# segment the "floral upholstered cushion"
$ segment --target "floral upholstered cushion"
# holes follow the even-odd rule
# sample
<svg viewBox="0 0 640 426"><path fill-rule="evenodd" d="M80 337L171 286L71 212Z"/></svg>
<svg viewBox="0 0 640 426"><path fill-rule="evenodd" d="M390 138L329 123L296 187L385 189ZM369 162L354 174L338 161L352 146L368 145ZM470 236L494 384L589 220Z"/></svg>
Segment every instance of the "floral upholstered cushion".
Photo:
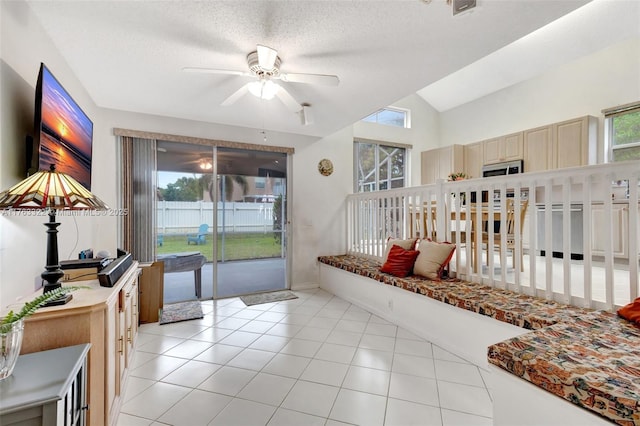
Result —
<svg viewBox="0 0 640 426"><path fill-rule="evenodd" d="M387 284L429 297L433 299L527 329L536 329L574 318L591 311L583 309L516 293L510 291L453 278L435 281L424 277L413 275L403 278L380 272L380 263L376 260L354 255L339 255L337 256L322 256L318 258L319 262Z"/></svg>
<svg viewBox="0 0 640 426"><path fill-rule="evenodd" d="M576 405L592 411L620 425L640 425L640 329L632 323L607 312L594 312L565 323L561 323L507 340L489 347L489 362Z"/></svg>

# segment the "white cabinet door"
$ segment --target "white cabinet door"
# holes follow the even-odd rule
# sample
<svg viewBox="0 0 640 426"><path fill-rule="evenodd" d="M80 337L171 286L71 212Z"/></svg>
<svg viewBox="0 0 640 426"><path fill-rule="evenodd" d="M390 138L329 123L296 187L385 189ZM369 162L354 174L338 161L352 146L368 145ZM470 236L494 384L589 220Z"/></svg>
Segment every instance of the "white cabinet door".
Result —
<svg viewBox="0 0 640 426"><path fill-rule="evenodd" d="M612 208L612 215L610 224L605 220L604 205L592 205L592 255L604 256L606 247L609 243L609 238L612 238L613 246L613 255L617 258L628 258L627 225L628 227L628 209L626 204L614 204Z"/></svg>

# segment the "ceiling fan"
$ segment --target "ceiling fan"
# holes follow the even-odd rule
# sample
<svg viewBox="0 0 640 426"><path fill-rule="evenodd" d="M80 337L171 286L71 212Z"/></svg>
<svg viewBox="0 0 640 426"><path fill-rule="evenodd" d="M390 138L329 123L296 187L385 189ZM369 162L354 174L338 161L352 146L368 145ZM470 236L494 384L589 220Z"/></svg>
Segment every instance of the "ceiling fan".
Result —
<svg viewBox="0 0 640 426"><path fill-rule="evenodd" d="M262 45L257 45L257 50L247 54L248 71L203 68L185 67L182 71L205 73L233 75L251 77L255 80L247 83L222 102L221 106L228 106L234 103L248 92L259 98L268 100L276 96L293 112L298 113L308 106L299 103L280 85L273 80L279 80L286 82L334 86L339 85L339 78L334 75L298 73L284 73L279 70L282 62L275 49Z"/></svg>

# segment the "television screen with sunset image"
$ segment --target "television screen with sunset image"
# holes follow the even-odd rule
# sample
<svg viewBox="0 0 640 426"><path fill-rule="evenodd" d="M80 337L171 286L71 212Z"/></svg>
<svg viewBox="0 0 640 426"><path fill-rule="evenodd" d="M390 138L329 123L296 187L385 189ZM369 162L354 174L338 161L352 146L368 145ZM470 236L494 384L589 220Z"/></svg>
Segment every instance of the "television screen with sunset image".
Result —
<svg viewBox="0 0 640 426"><path fill-rule="evenodd" d="M37 169L41 170L48 169L52 163L57 171L70 175L86 188L91 190L91 174L93 123L46 67L43 63L40 69L36 93L36 144L38 159Z"/></svg>

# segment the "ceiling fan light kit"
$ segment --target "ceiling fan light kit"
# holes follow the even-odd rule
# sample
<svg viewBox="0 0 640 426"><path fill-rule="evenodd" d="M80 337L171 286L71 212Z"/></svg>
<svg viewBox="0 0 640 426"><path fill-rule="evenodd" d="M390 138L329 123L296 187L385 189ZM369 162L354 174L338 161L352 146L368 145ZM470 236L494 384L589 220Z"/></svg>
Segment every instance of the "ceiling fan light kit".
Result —
<svg viewBox="0 0 640 426"><path fill-rule="evenodd" d="M261 79L261 80L248 83L247 87L249 92L253 95L261 99L267 100L271 100L276 94L280 88L277 84L272 81L268 79Z"/></svg>
<svg viewBox="0 0 640 426"><path fill-rule="evenodd" d="M313 120L310 114L309 105L304 103L301 104L283 87L272 80L279 80L290 83L295 83L337 86L340 79L334 75L297 73L280 73L280 67L282 62L275 49L262 45L257 45L257 50L247 54L247 63L249 72L236 70L186 67L182 70L189 72L195 72L232 75L257 78L258 79L244 85L223 101L221 106L228 106L234 103L248 92L257 97L264 100L270 100L277 96L291 112L299 114L303 125L311 124Z"/></svg>

